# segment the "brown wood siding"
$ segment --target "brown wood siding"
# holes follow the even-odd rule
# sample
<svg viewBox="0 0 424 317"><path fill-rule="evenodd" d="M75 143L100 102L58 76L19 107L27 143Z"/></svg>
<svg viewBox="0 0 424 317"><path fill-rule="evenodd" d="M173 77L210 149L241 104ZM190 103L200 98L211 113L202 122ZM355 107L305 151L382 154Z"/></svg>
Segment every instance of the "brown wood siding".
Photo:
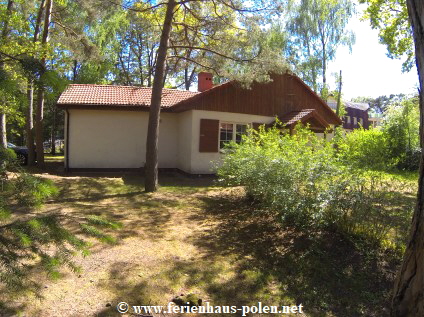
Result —
<svg viewBox="0 0 424 317"><path fill-rule="evenodd" d="M219 136L219 120L205 119L200 119L200 129L199 148L199 152L218 152Z"/></svg>
<svg viewBox="0 0 424 317"><path fill-rule="evenodd" d="M250 114L268 116L282 116L288 112L305 109L316 109L322 118L323 118L330 124L341 124L341 122L332 110L309 88L297 77L289 74L282 75L273 75L273 82L265 83L254 83L250 89L244 89L232 82L227 83L196 96L175 106L173 111L179 112L191 109Z"/></svg>

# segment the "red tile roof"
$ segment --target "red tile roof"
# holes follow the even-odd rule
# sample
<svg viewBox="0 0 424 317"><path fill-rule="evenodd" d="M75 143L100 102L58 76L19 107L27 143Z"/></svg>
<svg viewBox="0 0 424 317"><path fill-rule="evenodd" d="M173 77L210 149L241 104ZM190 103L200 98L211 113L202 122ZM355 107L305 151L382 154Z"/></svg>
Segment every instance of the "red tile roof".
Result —
<svg viewBox="0 0 424 317"><path fill-rule="evenodd" d="M152 88L143 87L104 85L80 84L71 84L62 94L57 103L59 105L75 105L98 106L128 106L132 107L136 106L149 107L150 105ZM163 89L161 106L164 108L168 108L199 93L197 92L187 91L172 89Z"/></svg>
<svg viewBox="0 0 424 317"><path fill-rule="evenodd" d="M290 112L279 118L281 122L282 126L291 127L291 128L295 126L299 121L303 123L310 119L310 118L314 118L318 123L324 127L328 127L328 123L321 117L315 109L305 109L303 110Z"/></svg>
<svg viewBox="0 0 424 317"><path fill-rule="evenodd" d="M298 122L298 121L302 121L302 119L311 114L314 110L315 109L304 109L306 110L297 111L293 111L286 114L282 117L280 119L283 125L291 125Z"/></svg>

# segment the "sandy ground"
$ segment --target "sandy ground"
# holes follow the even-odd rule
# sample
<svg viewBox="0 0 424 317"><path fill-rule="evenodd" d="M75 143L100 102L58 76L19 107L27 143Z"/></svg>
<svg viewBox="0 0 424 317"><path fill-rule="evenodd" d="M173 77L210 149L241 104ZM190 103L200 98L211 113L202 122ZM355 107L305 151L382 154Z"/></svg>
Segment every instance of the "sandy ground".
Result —
<svg viewBox="0 0 424 317"><path fill-rule="evenodd" d="M131 316L136 314L121 314L115 309L118 302L126 302L130 305L165 305L177 295L192 293L198 294L204 301L209 299L201 282L193 280L193 272L204 270L210 274L217 274L210 280L223 282L234 274L230 257L222 258L218 257L208 258L209 251L199 246L203 234L218 224L207 215L202 215L204 204L203 200L217 195L220 190L185 186L180 193L178 189L169 190L165 187L155 194L144 194L140 188L127 189L121 178L106 178L66 177L44 174L40 176L50 179L59 185L62 191L59 198L46 204L39 213L60 213L67 227L78 233L78 228L73 221L88 215L99 215L118 222L122 224L122 229L108 232L118 240L112 245L98 242L95 238L88 238L92 244L90 256L75 255L74 261L81 269L81 273L75 273L66 267L62 268L62 278L55 281L50 280L40 273L34 274L34 278L41 284L42 288L36 295L31 293L15 298L10 306L17 310L4 313L21 316Z"/></svg>

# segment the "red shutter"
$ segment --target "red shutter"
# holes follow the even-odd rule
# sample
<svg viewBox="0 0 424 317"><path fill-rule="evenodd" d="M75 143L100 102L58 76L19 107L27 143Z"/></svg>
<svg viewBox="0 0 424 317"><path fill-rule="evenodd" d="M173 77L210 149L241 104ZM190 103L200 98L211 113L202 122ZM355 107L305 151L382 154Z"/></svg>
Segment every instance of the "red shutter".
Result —
<svg viewBox="0 0 424 317"><path fill-rule="evenodd" d="M200 119L200 129L199 148L199 152L218 152L219 134L219 120L205 119Z"/></svg>

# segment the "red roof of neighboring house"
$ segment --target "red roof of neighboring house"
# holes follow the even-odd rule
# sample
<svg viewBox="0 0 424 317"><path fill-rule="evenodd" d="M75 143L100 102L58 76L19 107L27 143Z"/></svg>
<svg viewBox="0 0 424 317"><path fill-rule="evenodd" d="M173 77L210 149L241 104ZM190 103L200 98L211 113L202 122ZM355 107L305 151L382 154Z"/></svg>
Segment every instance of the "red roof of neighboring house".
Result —
<svg viewBox="0 0 424 317"><path fill-rule="evenodd" d="M138 106L149 107L150 105L152 88L143 87L126 86L104 85L80 84L72 84L62 93L57 103L59 105L80 105L103 106ZM171 89L163 89L161 107L168 108L176 104L197 94L199 92Z"/></svg>

